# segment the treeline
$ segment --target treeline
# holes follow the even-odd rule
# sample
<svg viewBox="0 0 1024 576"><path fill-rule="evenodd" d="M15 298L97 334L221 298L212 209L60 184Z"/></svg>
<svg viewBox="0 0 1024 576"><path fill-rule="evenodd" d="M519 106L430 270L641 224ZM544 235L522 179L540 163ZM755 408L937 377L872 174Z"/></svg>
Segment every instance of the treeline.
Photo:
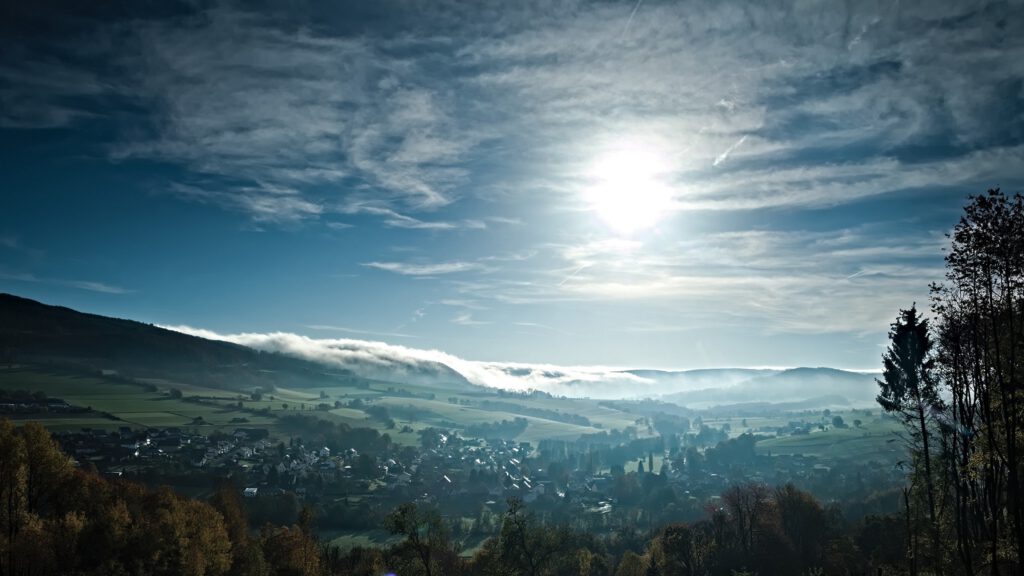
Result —
<svg viewBox="0 0 1024 576"><path fill-rule="evenodd" d="M284 527L266 526L258 536L251 536L237 489L225 485L209 503L183 497L166 488L152 490L135 483L112 480L76 468L43 427L34 422L17 429L6 419L0 423L0 574L5 576L66 575L142 575L317 574L320 564L320 551L309 530L308 514L300 525Z"/></svg>
<svg viewBox="0 0 1024 576"><path fill-rule="evenodd" d="M755 484L734 487L723 494L718 505L709 508L706 519L690 524L672 524L647 533L627 529L604 537L563 524L544 523L519 500L510 500L498 534L484 542L472 557L459 556L459 546L437 509L407 503L391 513L385 524L392 533L405 537L400 543L383 549L357 548L349 552L325 551L324 567L329 573L367 576L390 573L414 576L450 575L455 576L733 576L757 574L804 575L900 574L905 562L904 547L905 527L899 518L870 516L856 525L848 525L836 509L824 507L810 495L789 485L774 489Z"/></svg>
<svg viewBox="0 0 1024 576"><path fill-rule="evenodd" d="M32 391L20 389L12 390L5 390L0 390L0 402L46 402L48 398L47 393L40 391Z"/></svg>
<svg viewBox="0 0 1024 576"><path fill-rule="evenodd" d="M508 412L509 413L583 426L592 426L591 421L585 416L548 409L526 406L512 402L488 400L481 400L478 405L483 410ZM529 396L534 398L534 393Z"/></svg>
<svg viewBox="0 0 1024 576"><path fill-rule="evenodd" d="M397 544L379 549L357 548L345 553L317 541L313 510L301 507L293 523L285 526L266 524L255 534L237 486L222 483L208 502L183 497L166 488L151 489L125 481L111 480L75 468L44 428L32 422L17 430L9 421L0 421L0 576L75 575L313 576L401 574L405 575L562 576L734 576L738 574L862 574L901 569L906 565L906 525L899 517L871 517L851 527L835 507L824 507L807 493L788 485L774 490L757 483L730 488L707 512L704 519L688 525L674 524L648 532L627 528L610 535L600 535L559 522L544 522L513 498L499 521L500 529L469 558L461 554L461 542L452 536L456 518L444 519L434 507L404 504L387 516L382 525L403 539ZM663 476L647 473L645 479L664 480Z"/></svg>
<svg viewBox="0 0 1024 576"><path fill-rule="evenodd" d="M304 444L324 446L335 452L354 449L359 452L384 453L392 446L390 435L372 428L358 427L352 427L345 423L336 423L319 418L303 415L294 414L279 417L277 421L278 427L301 439Z"/></svg>
<svg viewBox="0 0 1024 576"><path fill-rule="evenodd" d="M511 440L526 430L528 423L527 418L517 417L511 420L503 420L496 422L475 424L467 426L464 431L467 436L488 439L500 439Z"/></svg>
<svg viewBox="0 0 1024 576"><path fill-rule="evenodd" d="M908 573L963 574L1021 574L1024 545L1024 389L1024 198L990 190L986 195L973 197L950 237L951 245L947 255L945 281L931 286L932 318L924 318L915 307L901 311L891 330L878 400L884 409L900 418L906 427L911 459L908 463L908 481L903 494L904 523L909 527L905 542Z"/></svg>

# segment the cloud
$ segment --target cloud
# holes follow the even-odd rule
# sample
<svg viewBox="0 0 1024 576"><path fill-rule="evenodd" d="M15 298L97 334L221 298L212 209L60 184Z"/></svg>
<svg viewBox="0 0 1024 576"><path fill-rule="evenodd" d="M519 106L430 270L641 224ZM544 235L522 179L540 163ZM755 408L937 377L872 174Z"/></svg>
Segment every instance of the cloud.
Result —
<svg viewBox="0 0 1024 576"><path fill-rule="evenodd" d="M58 283L62 283L73 287L89 291L98 292L108 294L128 294L134 291L101 282L89 281L58 281Z"/></svg>
<svg viewBox="0 0 1024 576"><path fill-rule="evenodd" d="M363 266L396 273L408 276L432 276L478 270L482 269L481 265L471 262L457 261L455 262L449 262L426 264L421 264L398 262L372 262L364 263Z"/></svg>
<svg viewBox="0 0 1024 576"><path fill-rule="evenodd" d="M911 188L1011 180L1022 155L1016 147L1023 118L1014 89L1024 78L1024 40L1004 31L1024 21L1021 7L1004 3L967 4L955 1L880 3L823 2L809 9L780 2L734 1L590 3L571 1L500 8L502 18L488 17L494 5L452 2L428 16L402 2L390 2L371 25L340 9L314 22L312 6L280 13L247 11L217 1L176 17L140 16L93 25L40 46L14 36L3 46L10 56L0 70L0 125L47 128L100 119L113 129L112 157L157 160L184 167L189 174L168 189L185 197L248 213L260 221L298 221L370 201L388 227L429 230L477 228L511 218L421 218L420 213L439 213L468 194L499 188L557 190L569 204L581 187L579 175L603 142L632 137L652 138L671 164L678 209L727 210L836 205ZM113 109L127 101L137 113ZM189 186L217 191L197 195Z"/></svg>
<svg viewBox="0 0 1024 576"><path fill-rule="evenodd" d="M550 256L510 275L451 281L459 296L452 303L470 302L481 308L499 308L503 303L530 306L571 302L591 302L634 310L655 311L660 321L651 324L639 313L616 328L631 333L682 332L708 326L743 325L752 335L845 333L857 335L882 333L894 311L922 298L930 281L942 280L943 250L949 241L940 233L923 234L902 222L879 222L851 228L821 231L750 230L689 234L682 239L649 238L644 240L598 239L587 242L548 245L543 251Z"/></svg>
<svg viewBox="0 0 1024 576"><path fill-rule="evenodd" d="M469 219L458 221L426 221L399 213L392 209L379 206L368 205L358 202L342 207L341 212L348 214L368 214L381 217L385 226L395 228L426 230L484 229L488 226L484 221Z"/></svg>
<svg viewBox="0 0 1024 576"><path fill-rule="evenodd" d="M377 331L362 330L349 328L341 326L331 325L314 324L304 326L312 330L325 331L342 332L361 335L402 338L417 338L416 336L404 333L397 332Z"/></svg>
<svg viewBox="0 0 1024 576"><path fill-rule="evenodd" d="M487 309L486 307L473 300L461 299L444 299L439 302L446 306L466 308L473 310L483 310Z"/></svg>
<svg viewBox="0 0 1024 576"><path fill-rule="evenodd" d="M444 377L444 369L452 369L472 384L519 391L541 390L560 395L620 398L625 394L632 396L653 395L664 391L655 387L653 381L606 367L580 367L517 363L469 361L441 351L420 349L371 341L344 339L316 339L294 334L279 332L263 334L259 333L224 334L187 326L162 326L168 329L204 338L231 342L260 350L277 352L353 371L361 376L394 381L398 378Z"/></svg>
<svg viewBox="0 0 1024 576"><path fill-rule="evenodd" d="M47 129L64 127L81 120L94 117L94 113L81 107L80 103L82 99L93 100L110 91L95 72L80 66L75 66L54 57L40 57L19 47L6 46L4 62L0 63L0 128Z"/></svg>
<svg viewBox="0 0 1024 576"><path fill-rule="evenodd" d="M172 183L169 187L170 191L180 197L204 204L214 204L224 207L238 209L248 213L255 222L293 222L321 214L323 210L322 206L306 200L297 190L259 185L255 186L245 186L230 190L214 190L210 188L178 183Z"/></svg>
<svg viewBox="0 0 1024 576"><path fill-rule="evenodd" d="M76 33L38 43L21 34L4 43L8 59L0 68L0 127L40 128L64 127L89 119L101 120L115 137L108 149L113 160L156 160L183 167L187 173L167 189L174 194L249 213L257 221L291 221L317 217L336 197L361 197L414 210L434 210L455 200L455 187L466 179L462 161L481 136L460 123L459 111L447 84L414 58L399 56L395 41L380 37L332 35L310 26L291 27L272 14L241 10L217 2L177 17L154 17L142 8L74 29ZM217 191L198 195L192 187Z"/></svg>
<svg viewBox="0 0 1024 576"><path fill-rule="evenodd" d="M20 282L45 284L70 287L82 290L106 294L117 295L121 295L134 293L136 291L105 283L96 281L78 280L74 280L40 277L30 273L0 272L0 279Z"/></svg>
<svg viewBox="0 0 1024 576"><path fill-rule="evenodd" d="M740 146L745 142L748 136L744 135L738 140L733 144L726 149L718 156L717 156L712 164L713 166L717 166L727 160L730 154L731 154Z"/></svg>
<svg viewBox="0 0 1024 576"><path fill-rule="evenodd" d="M1024 71L1011 54L1024 53L1024 41L1000 33L1001 22L1024 23L1022 9L1004 4L971 6L940 1L932 11L912 2L891 4L824 2L811 9L770 2L698 2L685 5L650 2L634 13L635 4L590 5L568 17L543 18L496 41L481 39L460 52L483 71L471 81L503 94L504 107L530 129L537 161L556 159L569 168L537 178L548 189L563 190L570 205L582 185L574 175L584 169L602 140L641 137L657 143L654 149L670 162L678 210L753 210L769 207L814 207L838 205L907 189L1020 181L1018 139L1000 123L1001 113L1016 98L991 87L1020 84ZM1024 123L1024 112L1011 106L1009 126ZM620 33L625 19L631 23L628 38ZM942 153L921 156L929 147Z"/></svg>
<svg viewBox="0 0 1024 576"><path fill-rule="evenodd" d="M38 259L44 256L45 252L37 248L25 244L19 236L11 234L0 235L0 248L19 254L28 256L34 259Z"/></svg>
<svg viewBox="0 0 1024 576"><path fill-rule="evenodd" d="M452 323L463 326L470 326L485 325L491 323L486 321L481 321L474 319L471 313L467 312L463 312L458 314L451 319Z"/></svg>

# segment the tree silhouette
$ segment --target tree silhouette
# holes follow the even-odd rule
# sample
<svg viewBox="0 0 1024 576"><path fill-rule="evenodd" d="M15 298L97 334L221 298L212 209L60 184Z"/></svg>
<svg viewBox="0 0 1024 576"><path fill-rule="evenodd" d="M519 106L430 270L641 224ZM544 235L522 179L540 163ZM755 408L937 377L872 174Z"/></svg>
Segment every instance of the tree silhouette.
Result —
<svg viewBox="0 0 1024 576"><path fill-rule="evenodd" d="M897 416L909 434L911 451L923 464L923 477L926 494L932 541L932 559L940 566L941 547L936 509L935 484L932 472L932 449L931 442L933 417L943 409L934 372L935 360L932 354L933 344L927 319L920 318L915 305L907 310L902 310L890 330L890 346L883 358L883 379L876 380L880 388L877 400L884 410Z"/></svg>

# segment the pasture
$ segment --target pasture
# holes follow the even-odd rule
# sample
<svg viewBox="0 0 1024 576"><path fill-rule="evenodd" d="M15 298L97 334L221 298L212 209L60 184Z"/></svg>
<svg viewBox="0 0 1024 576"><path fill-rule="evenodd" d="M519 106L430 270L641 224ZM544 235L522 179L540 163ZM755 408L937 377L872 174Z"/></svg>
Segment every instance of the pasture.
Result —
<svg viewBox="0 0 1024 576"><path fill-rule="evenodd" d="M838 460L875 460L893 464L906 458L906 450L901 435L902 428L894 419L874 417L864 421L860 427L851 426L844 428L829 427L825 430L813 430L810 434L785 436L758 441L757 446L758 453L769 453L773 455L796 454L815 456L826 462Z"/></svg>

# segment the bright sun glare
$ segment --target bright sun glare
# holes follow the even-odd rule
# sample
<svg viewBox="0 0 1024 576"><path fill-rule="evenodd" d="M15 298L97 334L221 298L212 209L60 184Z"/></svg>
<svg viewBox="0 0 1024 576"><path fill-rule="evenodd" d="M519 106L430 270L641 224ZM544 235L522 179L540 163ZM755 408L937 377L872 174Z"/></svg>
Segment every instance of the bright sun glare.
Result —
<svg viewBox="0 0 1024 576"><path fill-rule="evenodd" d="M613 229L620 234L628 234L653 227L668 210L671 204L671 192L663 180L668 168L667 163L660 154L652 150L639 147L612 150L599 157L590 168L588 175L591 181L584 195L592 210Z"/></svg>

